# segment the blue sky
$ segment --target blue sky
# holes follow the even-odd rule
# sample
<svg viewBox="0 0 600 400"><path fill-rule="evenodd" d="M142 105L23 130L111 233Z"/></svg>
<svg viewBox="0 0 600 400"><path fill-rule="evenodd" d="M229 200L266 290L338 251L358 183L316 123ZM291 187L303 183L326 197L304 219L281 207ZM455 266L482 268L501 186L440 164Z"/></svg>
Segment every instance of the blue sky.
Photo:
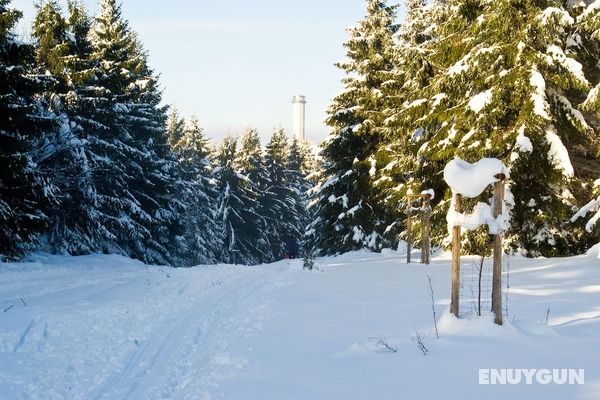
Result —
<svg viewBox="0 0 600 400"><path fill-rule="evenodd" d="M342 89L340 82L342 75L332 64L344 58L343 42L347 39L345 28L354 25L364 14L364 0L233 0L225 1L198 0L124 0L122 12L134 30L138 32L150 54L151 64L161 75L165 103L176 105L185 116L197 115L207 135L219 139L228 133L237 134L248 126L258 128L264 138L269 136L274 126L282 126L290 134L292 113L291 99L294 94L307 95L307 137L315 142L325 137L328 131L323 122L330 99ZM33 0L13 0L12 6L25 12L24 25L28 25L33 17ZM95 13L97 6L95 0L86 0L90 11Z"/></svg>

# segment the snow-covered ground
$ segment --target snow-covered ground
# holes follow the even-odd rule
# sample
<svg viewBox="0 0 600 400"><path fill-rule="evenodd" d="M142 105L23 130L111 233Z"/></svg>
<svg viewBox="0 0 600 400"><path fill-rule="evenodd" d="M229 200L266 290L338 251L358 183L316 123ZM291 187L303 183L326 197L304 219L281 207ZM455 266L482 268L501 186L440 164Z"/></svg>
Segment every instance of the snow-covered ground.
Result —
<svg viewBox="0 0 600 400"><path fill-rule="evenodd" d="M299 260L255 267L224 266L171 269L151 267L117 256L59 257L38 255L29 263L0 265L0 397L7 400L18 399L345 399L599 399L600 395L600 266L597 247L587 255L562 259L510 259L509 315L505 327L494 326L489 318L457 321L444 313L449 303L449 259L444 255L434 258L432 266L406 265L403 256L389 251L382 254L355 253L317 260L323 271L303 272ZM478 385L479 368L562 368L585 369L585 384ZM440 337L435 338L426 274L433 276ZM429 353L424 356L415 339L415 329L422 334ZM398 351L385 349L384 342Z"/></svg>

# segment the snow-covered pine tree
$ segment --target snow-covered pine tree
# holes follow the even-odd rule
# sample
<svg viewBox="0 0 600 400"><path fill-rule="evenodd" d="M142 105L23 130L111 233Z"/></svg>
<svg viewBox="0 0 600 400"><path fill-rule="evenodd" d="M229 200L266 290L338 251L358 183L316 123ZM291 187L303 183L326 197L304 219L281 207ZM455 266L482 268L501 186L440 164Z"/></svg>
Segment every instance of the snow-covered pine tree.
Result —
<svg viewBox="0 0 600 400"><path fill-rule="evenodd" d="M313 173L313 168L312 161L307 161L305 155L306 146L294 138L291 142L289 149L286 165L286 180L291 189L291 201L297 217L297 225L300 236L294 238L300 243L302 243L301 248L305 247L302 242L304 242L306 228L311 220L311 216L308 211L308 194L313 185L309 179L309 175Z"/></svg>
<svg viewBox="0 0 600 400"><path fill-rule="evenodd" d="M67 35L67 22L62 14L60 6L57 0L46 0L48 1L35 3L36 15L32 25L32 35L35 41L36 53L36 63L39 68L47 71L57 78L61 84L65 84L67 80L67 75L68 71L65 64L65 58L68 54L70 45Z"/></svg>
<svg viewBox="0 0 600 400"><path fill-rule="evenodd" d="M265 151L265 167L268 177L268 185L263 194L265 205L265 217L267 224L267 234L272 247L272 253L275 259L280 259L284 254L285 242L292 237L296 242L300 242L304 229L303 222L303 212L300 191L298 187L301 183L300 162L297 145L295 147L295 170L291 170L288 165L288 148L287 139L283 129L275 129Z"/></svg>
<svg viewBox="0 0 600 400"><path fill-rule="evenodd" d="M377 163L383 167L378 168L374 185L381 193L387 214L385 236L392 240L405 237L406 194L423 191L422 184L417 176L419 172L419 160L417 156L418 147L417 140L423 133L420 129L412 130L412 123L407 127L403 116L405 101L424 89L432 75L433 69L428 57L429 53L427 42L435 39L436 2L429 4L423 0L404 0L405 16L396 36L396 45L394 49L394 67L391 72L390 80L382 87L382 92L387 101L387 106L384 111L386 117L382 126L383 132L377 154ZM419 222L412 229L419 228Z"/></svg>
<svg viewBox="0 0 600 400"><path fill-rule="evenodd" d="M67 22L68 30L71 36L71 46L75 47L74 55L70 59L68 66L72 73L84 70L84 68L75 68L73 64L85 64L89 63L86 59L91 52L92 48L89 36L91 25L91 20L87 10L82 0L67 0Z"/></svg>
<svg viewBox="0 0 600 400"><path fill-rule="evenodd" d="M178 212L171 207L178 202L171 202L176 192L173 182L176 171L176 160L169 150L165 133L166 109L159 105L161 97L156 78L147 64L147 56L138 39L121 15L121 9L114 0L102 0L91 34L92 53L88 70L81 74L84 90L77 93L73 102L76 110L76 121L81 127L81 134L86 143L85 150L92 190L89 197L93 200L88 206L94 219L82 222L93 237L91 241L100 251L121 253L152 263L169 263L171 251L176 252L177 243L171 243L178 236L171 233L177 223Z"/></svg>
<svg viewBox="0 0 600 400"><path fill-rule="evenodd" d="M239 173L237 169L237 139L229 136L224 139L219 150L215 174L218 184L219 198L218 219L222 230L223 248L219 258L223 262L227 263L251 265L260 263L265 256L264 254L257 254L256 250L257 240L262 234L259 229L262 218L256 211L257 201L257 193L252 190L248 177Z"/></svg>
<svg viewBox="0 0 600 400"><path fill-rule="evenodd" d="M36 4L37 13L32 28L32 36L34 40L38 73L52 77L52 84L47 87L44 93L40 93L40 99L45 105L47 117L57 119L57 129L50 135L46 135L47 146L53 149L54 154L49 158L44 170L49 179L57 189L58 203L49 210L49 220L47 234L47 250L56 253L85 254L91 252L95 249L89 230L89 220L93 218L88 207L92 200L87 197L93 192L87 172L87 162L84 149L85 143L78 136L82 128L72 121L75 116L69 104L78 89L78 71L83 65L79 49L85 46L88 29L83 33L77 23L85 20L85 14L81 14L77 5L69 1L69 22L64 18L57 0ZM72 32L70 28L76 28L78 32Z"/></svg>
<svg viewBox="0 0 600 400"><path fill-rule="evenodd" d="M271 241L276 239L269 236L269 228L267 220L265 216L269 214L270 194L266 191L270 184L269 177L265 168L265 164L259 135L257 130L252 128L248 128L243 133L240 138L239 150L237 151L235 164L239 173L247 178L250 192L254 193L256 197L251 207L259 217L255 220L250 219L246 222L250 225L255 224L248 228L258 233L253 238L255 242L254 255L255 259L260 263L270 262L274 260L275 256L272 251Z"/></svg>
<svg viewBox="0 0 600 400"><path fill-rule="evenodd" d="M598 132L600 124L600 80L597 61L600 57L600 8L596 2L588 0L579 2L573 2L571 13L575 19L575 31L571 36L569 42L570 49L577 53L577 57L583 66L583 70L590 82L591 89L580 108L587 121ZM591 179L596 179L593 184L592 193L593 199L579 210L578 215L582 217L586 214L591 213L591 217L586 221L585 228L590 236L590 243L598 242L600 238L600 195L600 173L600 145L590 148L584 143L577 143L574 147L575 152L572 156L573 160L573 166L581 171L587 171ZM596 145L600 140L600 135L596 135ZM577 221L578 217L572 220Z"/></svg>
<svg viewBox="0 0 600 400"><path fill-rule="evenodd" d="M72 114L72 120L76 115L76 108L70 109L77 100L78 95L88 89L93 89L86 86L93 78L94 67L96 63L90 58L93 50L90 38L92 20L81 0L67 0L67 14L62 23L57 16L54 30L63 25L66 32L53 34L52 37L60 39L55 41L61 50L60 52L54 51L55 55L61 56L54 62L45 63L53 71L53 75L62 78L62 85L66 84L67 94L65 104L68 114ZM60 13L60 7L52 7L51 14ZM38 58L48 58L40 54L42 47L38 47ZM51 8L47 3L42 3L44 8ZM38 35L44 35L43 26ZM42 27L44 23L42 18Z"/></svg>
<svg viewBox="0 0 600 400"><path fill-rule="evenodd" d="M135 258L144 257L147 261L155 263L171 262L179 244L172 232L177 230L182 221L181 209L178 203L179 187L177 183L177 159L169 147L165 133L168 107L162 105L162 94L157 77L148 65L148 57L137 37L133 34L136 51L131 58L138 61L131 65L131 72L125 93L130 99L128 103L124 103L130 112L118 114L123 117L123 123L132 137L133 143L137 148L129 158L141 167L141 173L132 173L133 180L129 186L129 190L137 200L149 218L144 225L151 233L146 242L140 242L141 246ZM139 215L136 210L133 215ZM144 222L145 216L139 222Z"/></svg>
<svg viewBox="0 0 600 400"><path fill-rule="evenodd" d="M223 246L220 227L216 222L218 203L218 197L217 188L213 176L213 168L210 157L209 141L204 137L203 132L196 117L192 117L188 122L181 137L177 142L174 149L178 155L180 173L179 178L182 187L181 200L185 209L183 216L185 245L180 247L186 251L180 256L185 259L187 265L213 264L217 261Z"/></svg>
<svg viewBox="0 0 600 400"><path fill-rule="evenodd" d="M35 59L32 47L17 40L12 32L22 13L10 8L8 0L0 0L0 200L0 259L15 259L36 248L40 235L45 227L47 216L44 212L55 199L54 189L43 175L42 166L46 156L53 150L45 145L44 137L56 128L55 120L46 117L42 106L35 96L45 89L44 82L29 69Z"/></svg>
<svg viewBox="0 0 600 400"><path fill-rule="evenodd" d="M98 189L98 182L105 178L101 174L110 170L108 166L112 164L110 144L102 140L103 135L111 130L108 124L113 118L105 88L96 86L100 60L92 58L94 49L91 42L92 20L81 0L67 0L67 37L69 48L63 58L65 70L57 75L63 76L67 86L67 91L63 101L74 135L80 142L77 148L78 163L71 166L73 179L70 191L62 196L59 209L57 209L51 222L49 238L50 250L72 254L87 254L101 251L108 252L119 251L114 236L107 227L107 219L100 206L107 199Z"/></svg>
<svg viewBox="0 0 600 400"><path fill-rule="evenodd" d="M373 184L378 168L375 154L381 139L381 129L385 118L386 100L382 90L391 78L394 65L393 54L393 36L398 29L395 23L396 6L390 6L380 0L366 0L366 17L359 22L358 26L349 30L350 38L345 44L348 60L337 65L348 75L344 80L345 90L332 101L327 122L333 131L323 144L324 171L312 202L316 219L311 223L309 242L320 254L334 254L364 248L379 250L382 245L382 234L386 226L384 209L380 193Z"/></svg>
<svg viewBox="0 0 600 400"><path fill-rule="evenodd" d="M598 76L597 66L589 65L586 72L578 61L573 44L576 27L574 19L560 1L537 2L532 0L510 1L452 0L438 3L438 9L444 16L435 28L437 39L424 44L433 68L433 76L423 90L411 93L399 114L404 118L405 135L418 131L419 180L424 187L443 188L439 172L455 155L472 162L484 157L499 157L511 170L511 189L515 201L509 243L531 255L552 255L578 252L584 244L583 229L569 224L573 206L579 202L583 187L590 188L589 175L572 162L580 145L596 149L597 132L592 127L592 121L577 108L590 91L590 82ZM434 214L434 235L438 241L447 234L439 212ZM448 208L445 200L437 210Z"/></svg>
<svg viewBox="0 0 600 400"><path fill-rule="evenodd" d="M77 97L80 93L84 93L95 88L86 86L93 80L96 65L98 61L92 59L93 47L91 41L90 34L92 27L92 20L82 0L67 0L67 29L70 47L68 54L65 58L65 62L69 75L69 82L71 91L68 100L73 102L77 101Z"/></svg>
<svg viewBox="0 0 600 400"><path fill-rule="evenodd" d="M174 149L183 136L185 131L186 125L184 118L180 116L178 109L174 106L171 106L168 114L166 130L168 144Z"/></svg>
<svg viewBox="0 0 600 400"><path fill-rule="evenodd" d="M322 160L318 152L320 151L320 147L314 147L310 142L306 141L297 140L294 138L289 148L297 148L298 156L301 161L300 170L304 176L308 179L312 186L318 183L322 165Z"/></svg>

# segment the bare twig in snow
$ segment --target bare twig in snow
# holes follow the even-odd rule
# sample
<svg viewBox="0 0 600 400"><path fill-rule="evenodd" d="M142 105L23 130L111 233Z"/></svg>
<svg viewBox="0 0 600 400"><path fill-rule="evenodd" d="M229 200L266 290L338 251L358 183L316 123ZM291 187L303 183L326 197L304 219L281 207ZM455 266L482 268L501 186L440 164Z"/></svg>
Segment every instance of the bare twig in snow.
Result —
<svg viewBox="0 0 600 400"><path fill-rule="evenodd" d="M429 351L423 342L424 336L420 334L416 327L414 328L415 332L415 339L417 342L418 347L421 351L425 356L427 355Z"/></svg>
<svg viewBox="0 0 600 400"><path fill-rule="evenodd" d="M483 269L485 257L481 255L478 271L478 298L477 302L478 306L478 316L482 316L481 305L482 285L482 279Z"/></svg>
<svg viewBox="0 0 600 400"><path fill-rule="evenodd" d="M382 336L375 337L371 337L370 340L376 347L378 352L388 352L395 353L399 350L397 348L389 343L387 339L384 335L380 335Z"/></svg>
<svg viewBox="0 0 600 400"><path fill-rule="evenodd" d="M431 275L429 273L427 274L428 286L429 292L431 300L432 311L436 336L439 340L439 334L437 324L437 319L435 305L434 291L433 282Z"/></svg>
<svg viewBox="0 0 600 400"><path fill-rule="evenodd" d="M505 312L507 319L509 315L509 306L508 306L510 287L510 254L507 250L505 258L504 256L505 261L506 281L506 289L504 292L505 299L504 300Z"/></svg>

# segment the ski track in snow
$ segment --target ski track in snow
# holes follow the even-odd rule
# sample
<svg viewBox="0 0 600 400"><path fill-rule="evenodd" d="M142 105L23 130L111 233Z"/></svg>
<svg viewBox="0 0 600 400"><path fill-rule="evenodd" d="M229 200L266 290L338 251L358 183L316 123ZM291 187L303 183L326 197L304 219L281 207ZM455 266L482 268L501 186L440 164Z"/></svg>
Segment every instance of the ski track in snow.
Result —
<svg viewBox="0 0 600 400"><path fill-rule="evenodd" d="M250 282L245 279L236 278L234 283L227 282L222 289L210 291L196 300L191 308L164 322L151 334L150 338L129 360L122 372L111 378L94 399L133 398L198 398L198 392L210 398L210 394L197 387L197 383L218 386L216 382L211 381L210 367L216 349L225 350L227 343L227 332L235 330L235 319L237 311L248 305L247 301L266 284L267 277L261 274L257 277L252 277ZM178 362L164 372L163 367L171 365L173 359ZM160 389L153 395L147 394L155 389Z"/></svg>
<svg viewBox="0 0 600 400"><path fill-rule="evenodd" d="M268 293L286 284L280 265L257 268L224 266L176 270L137 266L125 265L121 273L118 266L112 270L92 269L83 274L51 269L32 272L31 279L19 280L19 271L0 274L0 305L14 304L11 323L3 327L0 323L0 351L15 356L14 360L0 361L0 381L5 389L2 399L176 399L223 399L222 384L242 373L249 363L245 358L230 354L229 347L236 337L246 337L256 333L260 328L259 322L269 315ZM35 384L24 384L6 379L11 361L16 362ZM33 358L33 366L18 356L26 354ZM77 361L78 352L85 352L87 360ZM12 324L26 327L23 329L10 329ZM134 262L122 259L125 264Z"/></svg>

